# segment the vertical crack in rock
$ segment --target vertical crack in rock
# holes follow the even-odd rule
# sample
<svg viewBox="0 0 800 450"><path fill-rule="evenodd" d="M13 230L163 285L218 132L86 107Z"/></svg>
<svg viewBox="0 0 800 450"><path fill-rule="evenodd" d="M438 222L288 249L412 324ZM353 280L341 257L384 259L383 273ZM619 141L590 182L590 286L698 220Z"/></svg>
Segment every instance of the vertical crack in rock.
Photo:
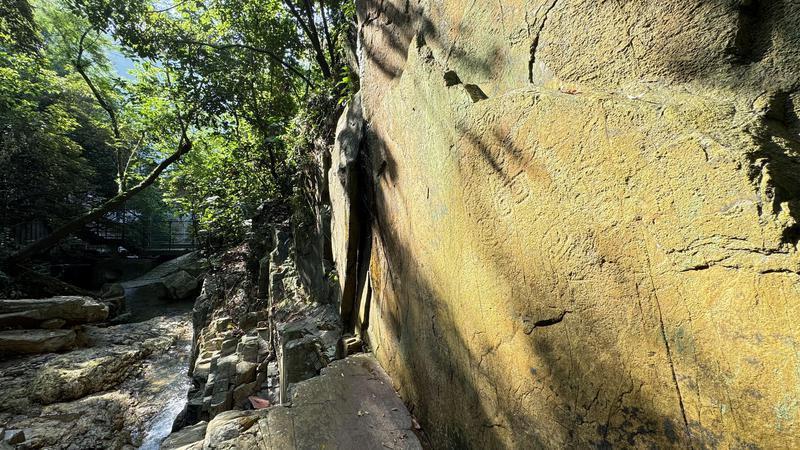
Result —
<svg viewBox="0 0 800 450"><path fill-rule="evenodd" d="M549 17L550 12L554 9L558 2L558 0L553 0L552 2L545 12L537 31L533 38L531 45L529 62L528 66L529 70L529 82L533 84L534 80L533 72L536 59L536 54L539 44L540 36Z"/></svg>
<svg viewBox="0 0 800 450"><path fill-rule="evenodd" d="M652 264L649 250L646 246L646 242L644 242L645 255L647 259L648 269L647 273L650 281L653 296L657 310L659 323L660 334L664 343L673 382L675 388L682 417L691 448L693 448L692 441L692 434L689 425L685 407L680 387L677 378L672 352L666 332L661 305L658 296L656 287L652 273Z"/></svg>
<svg viewBox="0 0 800 450"><path fill-rule="evenodd" d="M735 64L747 65L759 62L765 57L771 46L770 38L772 34L773 21L772 14L774 13L773 9L780 9L780 5L771 6L762 2L762 0L739 0L738 9L738 22L735 36L729 51L733 56Z"/></svg>

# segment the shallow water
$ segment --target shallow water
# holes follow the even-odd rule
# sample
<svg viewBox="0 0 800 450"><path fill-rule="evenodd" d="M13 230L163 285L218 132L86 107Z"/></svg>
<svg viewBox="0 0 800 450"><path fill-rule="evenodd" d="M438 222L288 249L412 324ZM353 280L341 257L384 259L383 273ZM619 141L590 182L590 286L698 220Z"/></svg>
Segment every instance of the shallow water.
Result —
<svg viewBox="0 0 800 450"><path fill-rule="evenodd" d="M142 450L158 450L163 440L171 433L173 422L183 409L187 400L187 394L192 380L187 376L187 372L191 347L191 337L183 339L167 352L156 359L148 369L147 378L151 378L156 382L150 383L147 394L153 396L148 401L157 406L159 410L147 427L140 448Z"/></svg>

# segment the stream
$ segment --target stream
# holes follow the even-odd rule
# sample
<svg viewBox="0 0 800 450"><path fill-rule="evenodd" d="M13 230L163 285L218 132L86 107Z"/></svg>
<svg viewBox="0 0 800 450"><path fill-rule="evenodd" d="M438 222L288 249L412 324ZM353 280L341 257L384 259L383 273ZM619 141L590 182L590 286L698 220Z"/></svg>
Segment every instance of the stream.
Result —
<svg viewBox="0 0 800 450"><path fill-rule="evenodd" d="M181 301L169 300L163 297L163 293L153 287L159 285L153 281L164 274L152 275L160 269L158 267L149 273L135 280L122 283L125 293L127 310L134 321L143 321L158 317L171 318L180 320L181 325L175 328L178 333L176 342L169 350L147 362L141 375L135 383L135 390L138 394L139 407L143 412L145 417L152 417L144 426L135 427L141 431L132 435L133 443L141 442L138 448L142 450L159 450L162 441L172 432L173 423L186 405L188 392L191 385L191 379L188 375L192 341L192 320L191 315L194 299Z"/></svg>
<svg viewBox="0 0 800 450"><path fill-rule="evenodd" d="M148 387L142 396L151 396L147 401L161 409L147 426L139 450L158 450L162 441L171 433L174 420L182 412L187 400L187 393L191 384L191 379L187 374L191 344L191 336L183 338L169 351L155 359L145 374L145 378L151 380Z"/></svg>

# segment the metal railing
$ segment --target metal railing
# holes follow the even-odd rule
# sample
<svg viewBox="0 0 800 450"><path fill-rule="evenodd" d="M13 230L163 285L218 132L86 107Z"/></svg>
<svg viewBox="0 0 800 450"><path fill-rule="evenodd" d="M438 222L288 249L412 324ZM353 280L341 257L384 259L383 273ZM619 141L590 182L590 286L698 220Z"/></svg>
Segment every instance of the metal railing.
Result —
<svg viewBox="0 0 800 450"><path fill-rule="evenodd" d="M196 222L192 217L161 219L142 218L139 214L128 210L119 210L109 213L104 217L87 225L76 237L88 247L111 247L115 252L122 248L131 253L160 254L194 250L198 246L194 231ZM20 246L29 244L50 234L50 228L42 221L37 220L15 226L12 230L12 237Z"/></svg>

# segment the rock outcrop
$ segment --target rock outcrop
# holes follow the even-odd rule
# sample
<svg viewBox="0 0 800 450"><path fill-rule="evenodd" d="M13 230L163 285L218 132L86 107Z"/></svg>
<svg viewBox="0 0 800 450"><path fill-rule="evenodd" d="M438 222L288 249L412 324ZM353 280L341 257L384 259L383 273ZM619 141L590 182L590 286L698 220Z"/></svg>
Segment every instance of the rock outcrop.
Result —
<svg viewBox="0 0 800 450"><path fill-rule="evenodd" d="M0 331L0 353L4 356L16 354L49 353L71 348L76 345L76 332L73 330L53 330L40 329L36 330L20 330Z"/></svg>
<svg viewBox="0 0 800 450"><path fill-rule="evenodd" d="M645 0L632 2L574 2L543 0L497 2L358 0L362 125L349 127L363 130L357 195L369 200L369 214L357 214L352 189L353 155L341 149L329 180L334 210L333 249L337 249L341 287L358 326L438 448L553 448L585 446L783 448L800 447L800 288L800 11L800 5L790 1ZM351 265L353 248L370 255ZM357 114L354 104L342 121Z"/></svg>
<svg viewBox="0 0 800 450"><path fill-rule="evenodd" d="M82 325L106 320L109 315L109 306L90 297L74 296L60 296L40 299L0 299L0 331L0 346L0 359L19 354L50 353L71 349L79 345L83 336Z"/></svg>
<svg viewBox="0 0 800 450"><path fill-rule="evenodd" d="M136 279L108 286L106 297L117 298L121 295L127 310L133 318L146 319L159 315L168 310L177 303L191 301L199 294L207 264L200 252L192 252L163 263Z"/></svg>
<svg viewBox="0 0 800 450"><path fill-rule="evenodd" d="M293 394L291 407L277 406L265 409L230 411L219 414L208 423L202 422L172 435L160 447L165 450L234 449L255 448L296 449L338 448L378 449L383 448L422 449L415 433L413 419L391 386L389 378L373 358L364 353L331 363L319 376L297 384Z"/></svg>
<svg viewBox="0 0 800 450"><path fill-rule="evenodd" d="M18 357L0 362L0 430L7 430L2 440L18 449L51 448L55 449L100 448L118 449L140 445L150 422L163 408L165 387L173 379L183 378L188 356L182 358L175 345L188 346L191 331L186 315L108 327L85 326L81 334L87 348L80 348L60 355L50 354Z"/></svg>
<svg viewBox="0 0 800 450"><path fill-rule="evenodd" d="M307 229L299 233L293 222L267 223L254 219L252 236L247 243L211 258L212 264L194 308L195 341L192 368L193 383L185 412L175 423L175 430L162 444L163 449L284 448L422 448L415 433L419 428L393 388L390 380L371 355L361 354L347 357L348 353L362 350L351 339L342 339L343 326L338 305L330 302L332 283L314 280L329 262L304 259L320 257L316 251L298 253L299 240L308 239ZM305 242L306 250L315 246Z"/></svg>
<svg viewBox="0 0 800 450"><path fill-rule="evenodd" d="M211 420L221 413L234 409L252 408L248 398L254 395L275 404L282 403L282 395L291 384L316 376L335 356L342 328L334 306L318 302L308 295L297 270L294 241L288 224L272 224L269 233L261 233L268 243L263 245L242 245L222 254L210 270L194 308L195 340L191 372L194 381L185 413L178 421L179 426ZM249 270L248 260L259 261L254 270Z"/></svg>
<svg viewBox="0 0 800 450"><path fill-rule="evenodd" d="M148 338L142 342L123 346L105 346L72 352L52 359L36 372L30 381L28 397L42 404L48 404L76 399L114 387L127 378L137 370L142 360L155 352L161 353L171 346L174 340L168 336Z"/></svg>
<svg viewBox="0 0 800 450"><path fill-rule="evenodd" d="M72 296L62 296L42 299L0 299L0 328L59 328L67 324L81 324L99 322L108 318L109 312L108 306L90 297Z"/></svg>

